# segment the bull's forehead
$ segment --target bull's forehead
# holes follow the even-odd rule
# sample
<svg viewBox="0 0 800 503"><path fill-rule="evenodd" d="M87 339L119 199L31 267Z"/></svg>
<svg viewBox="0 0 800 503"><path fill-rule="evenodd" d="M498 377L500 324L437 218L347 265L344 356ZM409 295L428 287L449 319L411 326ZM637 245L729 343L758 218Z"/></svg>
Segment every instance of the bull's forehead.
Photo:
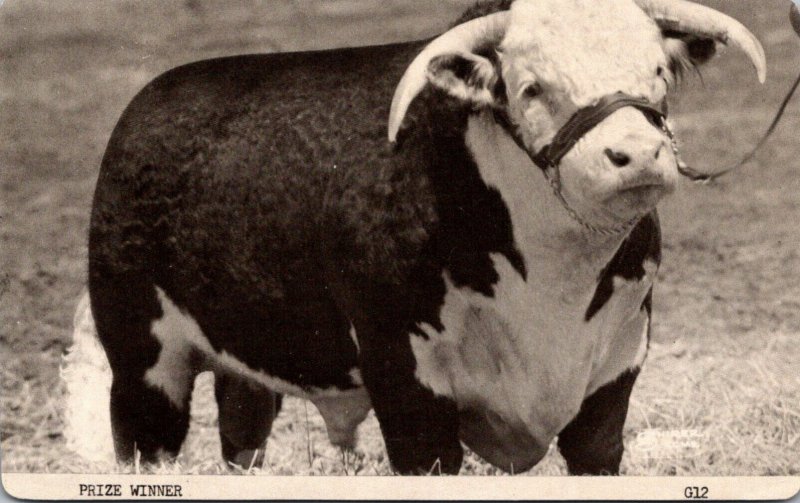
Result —
<svg viewBox="0 0 800 503"><path fill-rule="evenodd" d="M511 85L531 77L566 94L576 106L586 106L605 95L619 91L656 100L659 87L655 85L657 66L666 64L666 60L657 26L632 0L519 0L511 7L511 20L501 47L504 54L504 75Z"/></svg>

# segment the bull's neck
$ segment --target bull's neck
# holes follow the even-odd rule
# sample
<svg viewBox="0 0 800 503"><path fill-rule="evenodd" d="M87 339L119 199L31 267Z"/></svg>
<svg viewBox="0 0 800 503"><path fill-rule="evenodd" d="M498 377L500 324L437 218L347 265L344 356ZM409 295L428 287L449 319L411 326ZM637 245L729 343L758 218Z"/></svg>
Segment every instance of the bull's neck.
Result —
<svg viewBox="0 0 800 503"><path fill-rule="evenodd" d="M470 116L466 136L466 143L476 162L484 182L498 190L509 210L511 217L515 242L525 260L531 278L552 278L561 282L565 280L578 291L584 288L593 288L602 269L612 258L625 237L625 233L609 236L586 229L569 213L553 191L543 172L515 142L504 128L495 122L490 112Z"/></svg>

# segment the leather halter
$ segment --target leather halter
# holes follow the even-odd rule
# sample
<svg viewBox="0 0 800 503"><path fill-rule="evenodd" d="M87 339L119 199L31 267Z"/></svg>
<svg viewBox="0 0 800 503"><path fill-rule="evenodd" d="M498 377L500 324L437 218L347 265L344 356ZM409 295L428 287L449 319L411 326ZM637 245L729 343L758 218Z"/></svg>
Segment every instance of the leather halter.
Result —
<svg viewBox="0 0 800 503"><path fill-rule="evenodd" d="M606 118L619 109L630 106L641 111L670 138L677 160L677 150L672 133L666 122L666 101L659 108L643 98L635 97L621 92L602 97L596 104L579 109L556 134L551 142L535 153L530 151L521 138L505 110L493 110L495 121L508 133L515 142L543 172L555 194L572 218L590 231L604 235L616 235L629 230L638 218L613 228L597 227L585 221L566 201L561 190L559 164L563 158L581 138Z"/></svg>

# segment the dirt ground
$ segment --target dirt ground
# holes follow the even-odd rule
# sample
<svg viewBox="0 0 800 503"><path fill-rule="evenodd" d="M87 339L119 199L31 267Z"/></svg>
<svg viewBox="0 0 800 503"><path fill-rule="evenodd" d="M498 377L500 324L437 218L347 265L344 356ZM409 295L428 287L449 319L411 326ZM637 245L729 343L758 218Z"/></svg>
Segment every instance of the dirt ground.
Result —
<svg viewBox="0 0 800 503"><path fill-rule="evenodd" d="M85 283L87 226L92 192L104 146L125 104L152 77L180 63L221 55L343 46L419 38L442 30L468 2L342 0L335 2L314 1L110 0L87 2L8 0L0 8L0 352L0 447L3 471L32 472L129 471L133 468L87 463L66 450L63 432L63 386L59 380L59 364L71 338L72 315ZM639 475L800 475L800 144L800 98L791 104L781 127L752 164L709 187L684 183L679 192L661 206L665 253L655 293L653 345L635 390L628 418L623 473ZM766 85L760 86L745 58L731 50L685 82L671 107L685 159L702 170L731 164L749 148L765 128L800 67L800 41L789 26L787 0L706 1L740 19L754 31L766 47L770 74ZM362 427L358 451L345 455L328 445L321 420L311 404L291 399L275 427L266 464L254 473L389 474L378 426L372 416ZM178 464L156 468L163 473L228 473L220 460L209 376L200 378L190 438ZM554 451L531 474L565 474L563 463ZM463 473L496 474L496 470L470 455Z"/></svg>

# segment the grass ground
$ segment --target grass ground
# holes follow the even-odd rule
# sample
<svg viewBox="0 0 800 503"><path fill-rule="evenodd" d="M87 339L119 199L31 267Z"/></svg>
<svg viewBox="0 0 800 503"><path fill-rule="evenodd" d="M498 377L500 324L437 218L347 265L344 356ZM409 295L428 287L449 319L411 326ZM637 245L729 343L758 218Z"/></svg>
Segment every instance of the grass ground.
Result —
<svg viewBox="0 0 800 503"><path fill-rule="evenodd" d="M19 472L79 472L130 471L136 468L85 462L66 450L63 435L63 388L58 379L59 362L70 341L72 315L85 282L86 236L91 195L104 145L122 108L140 87L160 72L187 61L234 53L317 48L417 38L437 32L454 18L465 2L339 0L335 3L318 1L107 0L95 2L8 0L0 8L0 276L0 446L3 470ZM800 129L800 107L795 101L772 140L752 164L709 188L685 184L679 193L663 204L664 264L655 293L654 343L635 390L627 420L624 474L800 475L800 185L797 134ZM707 1L745 21L765 44L770 68L768 84L759 87L744 58L729 53L703 70L703 81L690 77L672 108L686 158L701 169L728 165L749 147L765 127L800 66L800 43L787 22L788 2L783 0ZM384 474L390 472L374 417L362 425L358 451L344 455L327 444L323 425L312 404L290 399L274 428L265 465L253 472L268 474ZM191 433L178 464L155 468L166 473L227 473L220 459L209 376L202 376L196 394ZM553 451L531 474L564 474L563 460ZM470 455L463 473L496 474L494 469Z"/></svg>

